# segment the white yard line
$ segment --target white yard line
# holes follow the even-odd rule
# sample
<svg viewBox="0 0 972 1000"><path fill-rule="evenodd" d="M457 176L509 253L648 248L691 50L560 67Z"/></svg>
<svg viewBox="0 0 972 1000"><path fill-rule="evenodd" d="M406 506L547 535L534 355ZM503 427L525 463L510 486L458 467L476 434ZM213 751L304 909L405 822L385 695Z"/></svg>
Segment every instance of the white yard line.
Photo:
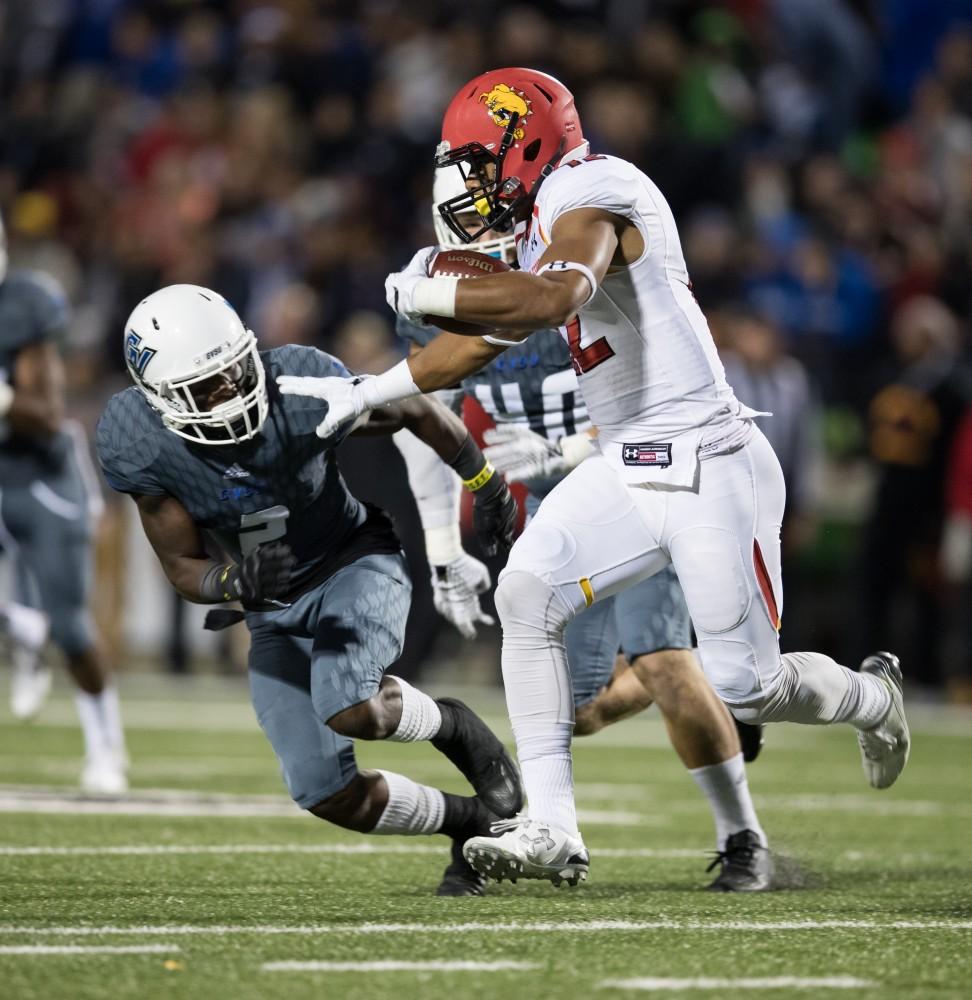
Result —
<svg viewBox="0 0 972 1000"><path fill-rule="evenodd" d="M139 954L170 954L180 952L180 948L174 945L148 944L146 945L129 945L115 946L97 945L93 946L67 945L62 946L46 945L0 946L0 955L23 955L38 956L61 955L84 955L105 954L116 955Z"/></svg>
<svg viewBox="0 0 972 1000"><path fill-rule="evenodd" d="M442 856L443 847L421 842L387 843L382 837L356 843L190 844L148 844L64 846L0 845L0 857L87 857L159 856L307 855L367 856L385 855ZM710 845L700 845L696 847L622 848L591 847L591 853L597 859L655 859L659 860L704 859ZM927 863L950 857L952 852L919 851L895 854L895 862L901 864ZM853 850L842 851L838 857L853 862L887 859L886 852Z"/></svg>
<svg viewBox="0 0 972 1000"><path fill-rule="evenodd" d="M606 980L598 984L599 988L650 991L722 990L731 989L743 990L752 989L849 989L872 988L881 985L875 981L846 976L824 977L817 978L785 976L760 978L639 978Z"/></svg>
<svg viewBox="0 0 972 1000"><path fill-rule="evenodd" d="M885 800L866 794L824 794L774 795L755 795L756 802L761 808L802 812L862 813L866 814L917 818L946 816L972 817L972 806L965 803L945 803L932 800L897 799Z"/></svg>
<svg viewBox="0 0 972 1000"><path fill-rule="evenodd" d="M479 971L513 971L530 970L540 968L539 963L500 960L494 962L457 960L453 961L414 961L382 960L358 962L312 961L281 961L264 963L261 967L264 972L376 972L399 971L430 972Z"/></svg>
<svg viewBox="0 0 972 1000"><path fill-rule="evenodd" d="M33 786L2 785L0 789L0 813L64 814L81 815L128 815L190 817L248 817L303 818L309 814L281 795L237 795L162 789L138 789L117 798L88 797L77 791ZM621 810L581 810L577 813L580 821L592 825L619 826L655 826L667 824L668 817L658 814L645 815Z"/></svg>
<svg viewBox="0 0 972 1000"><path fill-rule="evenodd" d="M0 846L0 856L35 857L113 856L193 855L278 855L295 854L318 855L442 855L444 847L425 844L387 844L379 842L347 844L288 844L162 845L128 845L79 847L29 846ZM680 858L702 858L706 849L701 847L696 849L682 848L658 849L648 848L614 849L607 848L596 851L596 857L673 859ZM861 852L853 852L859 857Z"/></svg>
<svg viewBox="0 0 972 1000"><path fill-rule="evenodd" d="M539 921L535 922L517 921L490 923L480 921L450 924L406 923L317 924L313 925L159 925L134 926L104 925L54 926L0 925L0 936L26 935L49 936L111 936L115 935L176 936L291 935L305 936L398 934L425 934L437 936L471 933L547 933L584 934L605 931L621 932L666 931L737 931L741 932L843 930L890 931L942 930L953 931L972 931L972 920L905 920L897 921L843 920L735 921L667 920L643 921L613 920L590 920L561 922Z"/></svg>

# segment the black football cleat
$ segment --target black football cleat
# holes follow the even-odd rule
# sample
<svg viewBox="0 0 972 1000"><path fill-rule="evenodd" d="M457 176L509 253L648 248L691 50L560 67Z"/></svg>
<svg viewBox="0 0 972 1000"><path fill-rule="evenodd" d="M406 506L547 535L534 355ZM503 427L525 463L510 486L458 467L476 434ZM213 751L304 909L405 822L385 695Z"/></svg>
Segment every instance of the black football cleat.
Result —
<svg viewBox="0 0 972 1000"><path fill-rule="evenodd" d="M484 896L487 879L476 871L463 857L463 839L453 839L451 850L452 861L445 869L442 879L434 895L442 897L457 897Z"/></svg>
<svg viewBox="0 0 972 1000"><path fill-rule="evenodd" d="M764 726L760 724L752 724L741 722L733 717L734 722L740 741L744 762L751 763L759 756L764 743L763 736Z"/></svg>
<svg viewBox="0 0 972 1000"><path fill-rule="evenodd" d="M721 870L713 882L706 887L708 891L721 892L756 892L772 890L774 881L774 864L769 850L761 844L757 835L753 830L746 829L728 837L724 849L716 854L707 871L721 865Z"/></svg>
<svg viewBox="0 0 972 1000"><path fill-rule="evenodd" d="M436 699L444 720L439 734L431 740L432 745L449 759L469 781L481 802L498 817L507 818L517 814L523 808L524 796L519 772L512 758L501 742L483 721L465 703L453 698Z"/></svg>

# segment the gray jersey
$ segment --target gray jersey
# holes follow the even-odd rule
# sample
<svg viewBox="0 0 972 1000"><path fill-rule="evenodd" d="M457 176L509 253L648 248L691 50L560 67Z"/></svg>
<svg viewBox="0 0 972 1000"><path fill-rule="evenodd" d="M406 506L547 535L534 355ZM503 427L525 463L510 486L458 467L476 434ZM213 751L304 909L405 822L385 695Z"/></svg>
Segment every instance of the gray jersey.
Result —
<svg viewBox="0 0 972 1000"><path fill-rule="evenodd" d="M326 577L350 558L370 552L397 551L398 544L387 518L367 508L350 494L338 469L334 452L345 432L322 440L315 431L328 409L324 400L278 393L275 380L281 375L352 377L341 361L316 349L290 345L262 353L270 402L268 418L258 436L240 444L198 445L166 430L159 415L135 386L112 397L97 427L97 454L108 484L120 492L154 496L169 495L181 501L196 525L224 551L237 560L262 542L283 539L291 546L298 561L293 578L296 592Z"/></svg>
<svg viewBox="0 0 972 1000"><path fill-rule="evenodd" d="M63 292L52 278L39 272L12 271L0 285L0 378L11 383L16 391L16 361L21 352L32 346L48 342L59 343L66 334L68 318L67 302ZM7 485L24 485L36 479L61 472L72 446L66 434L60 433L50 437L12 435L0 442L0 481Z"/></svg>
<svg viewBox="0 0 972 1000"><path fill-rule="evenodd" d="M553 329L534 332L521 344L511 347L487 366L463 380L462 387L465 394L477 400L490 417L497 423L510 422L526 424L535 432L552 441L590 427L586 408L578 389L567 346L559 332ZM397 334L407 341L426 346L440 331L432 327L421 327L399 318L396 327Z"/></svg>

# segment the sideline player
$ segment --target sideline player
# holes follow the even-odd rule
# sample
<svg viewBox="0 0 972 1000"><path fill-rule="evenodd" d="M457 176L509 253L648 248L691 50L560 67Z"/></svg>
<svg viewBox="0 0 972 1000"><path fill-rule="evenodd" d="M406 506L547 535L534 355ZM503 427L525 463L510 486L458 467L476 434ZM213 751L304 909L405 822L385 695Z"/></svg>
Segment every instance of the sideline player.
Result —
<svg viewBox="0 0 972 1000"><path fill-rule="evenodd" d="M275 381L285 375L297 384L308 376L352 377L338 360L313 348L288 346L258 354L256 339L221 295L195 285L175 285L156 291L136 307L125 326L124 357L135 385L111 398L98 426L98 453L108 484L134 498L143 527L171 584L189 601L216 604L240 599L246 612L210 611L209 628L245 618L251 637L249 664L251 695L257 717L277 756L291 796L314 815L351 830L381 834L445 834L453 839L452 860L437 891L439 895L482 895L485 880L461 858L462 842L523 805L517 768L497 738L473 712L456 699L433 700L403 680L383 673L400 655L412 589L398 539L385 513L361 503L347 491L333 452L349 428L323 439L314 432L328 408L318 401L282 396ZM476 493L475 520L482 535L509 547L516 518L516 505L500 476L489 476L483 456L458 418L433 401L421 399L385 408L358 429L389 433L404 425L435 449ZM445 793L389 771L358 771L352 738L431 742L471 781L478 798Z"/></svg>
<svg viewBox="0 0 972 1000"><path fill-rule="evenodd" d="M711 890L758 891L772 886L772 861L750 797L742 756L732 717L708 684L691 649L691 630L687 608L673 570L668 567L614 597L600 601L567 625L565 639L575 717L574 735L587 735L658 702L675 749L710 804L716 827L716 846L723 863ZM528 484L527 513L535 516L541 500L574 467L593 453L592 429L563 338L553 329L538 331L462 382L461 389L439 397L459 411L463 394L479 401L497 425L486 433L486 456L498 471ZM476 620L483 620L478 594L489 585L488 571L462 549L458 526L459 483L454 474L406 430L394 435L409 470L409 480L422 516L437 606L456 608L456 624L465 635L474 635ZM432 197L438 205L465 189L457 167L437 169ZM396 329L415 354L440 331L399 318ZM513 236L485 237L475 247L510 262L515 252ZM436 213L432 213L440 246L457 246L458 239ZM478 229L478 216L463 223Z"/></svg>
<svg viewBox="0 0 972 1000"><path fill-rule="evenodd" d="M428 249L385 282L389 302L398 314L416 322L430 314L521 333L502 336L518 342L536 328L562 327L590 416L599 431L599 454L578 465L551 493L512 551L495 598L504 631L502 671L530 812L504 825L498 839L467 844L467 856L492 877L583 878L589 858L577 828L570 755L571 711L563 632L568 621L587 606L673 564L687 600L706 676L737 718L755 722L850 723L857 731L866 778L874 788L890 786L906 764L910 745L897 658L882 652L867 658L857 673L816 652L779 654L778 630L782 600L779 533L784 504L783 476L773 451L729 387L704 317L692 294L673 216L659 189L636 166L612 156L590 155L570 92L552 77L529 69L507 68L484 74L463 86L446 111L437 166L461 165L469 190L439 208L461 238L476 239L462 229L457 215L474 207L482 218L481 232L515 224L520 269L473 280L427 276ZM331 407L322 433L372 407L449 385L492 360L501 346L494 337L442 335L415 357L360 385L320 383Z"/></svg>
<svg viewBox="0 0 972 1000"><path fill-rule="evenodd" d="M50 671L39 661L49 622L51 640L60 648L76 686L75 701L86 747L80 785L85 792L117 795L127 790L127 760L116 690L110 679L88 607L91 572L93 523L102 507L83 434L76 423L64 419L64 370L58 347L67 330L68 314L64 294L52 279L41 273L14 270L6 274L5 239L0 225L0 549L13 558L20 604L39 608L47 618L26 622L23 609L11 604L6 608L13 658L11 709L17 718L29 719L40 709L50 685Z"/></svg>

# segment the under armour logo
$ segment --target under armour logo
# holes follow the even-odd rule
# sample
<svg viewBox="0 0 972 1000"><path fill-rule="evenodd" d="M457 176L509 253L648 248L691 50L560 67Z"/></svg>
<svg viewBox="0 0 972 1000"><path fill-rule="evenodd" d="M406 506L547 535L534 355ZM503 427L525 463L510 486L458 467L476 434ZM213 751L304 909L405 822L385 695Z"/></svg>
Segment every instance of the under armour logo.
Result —
<svg viewBox="0 0 972 1000"><path fill-rule="evenodd" d="M535 836L531 836L526 833L521 834L520 838L521 842L536 849L545 849L549 850L555 847L555 842L550 836L550 832L549 828L538 828Z"/></svg>

